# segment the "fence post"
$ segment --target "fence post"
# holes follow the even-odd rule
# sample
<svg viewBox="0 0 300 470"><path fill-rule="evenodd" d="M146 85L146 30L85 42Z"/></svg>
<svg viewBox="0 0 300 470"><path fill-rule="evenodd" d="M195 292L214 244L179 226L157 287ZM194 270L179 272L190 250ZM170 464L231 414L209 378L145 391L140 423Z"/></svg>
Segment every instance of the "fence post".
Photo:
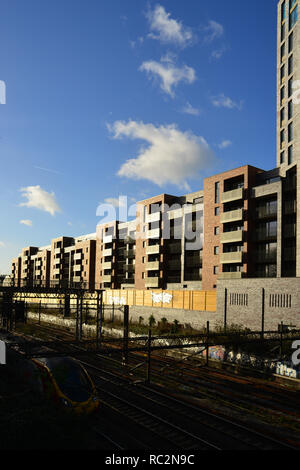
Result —
<svg viewBox="0 0 300 470"><path fill-rule="evenodd" d="M128 345L129 325L129 307L130 306L126 305L124 307L124 313L123 332L124 332L123 337L123 361L126 366L128 363Z"/></svg>
<svg viewBox="0 0 300 470"><path fill-rule="evenodd" d="M146 383L149 384L150 384L151 378L151 341L152 337L151 333L151 329L149 329L148 334L148 340L147 357L147 374Z"/></svg>
<svg viewBox="0 0 300 470"><path fill-rule="evenodd" d="M224 330L226 333L227 323L227 291L228 293L227 288L225 288L224 293Z"/></svg>
<svg viewBox="0 0 300 470"><path fill-rule="evenodd" d="M265 319L265 290L266 289L262 288L262 309L261 326L261 338L263 341L264 337L264 333Z"/></svg>
<svg viewBox="0 0 300 470"><path fill-rule="evenodd" d="M283 341L283 321L281 321L280 330L280 360L282 357Z"/></svg>
<svg viewBox="0 0 300 470"><path fill-rule="evenodd" d="M39 312L38 310L39 319L38 322L40 326L41 320L41 301L40 299L39 306Z"/></svg>
<svg viewBox="0 0 300 470"><path fill-rule="evenodd" d="M99 314L100 314L99 310L99 306L100 300L99 291L97 291L97 297L96 314L97 314L96 321L96 343L98 349L99 343Z"/></svg>
<svg viewBox="0 0 300 470"><path fill-rule="evenodd" d="M210 324L208 320L207 323L207 332L206 349L206 366L210 365L209 364L209 336Z"/></svg>

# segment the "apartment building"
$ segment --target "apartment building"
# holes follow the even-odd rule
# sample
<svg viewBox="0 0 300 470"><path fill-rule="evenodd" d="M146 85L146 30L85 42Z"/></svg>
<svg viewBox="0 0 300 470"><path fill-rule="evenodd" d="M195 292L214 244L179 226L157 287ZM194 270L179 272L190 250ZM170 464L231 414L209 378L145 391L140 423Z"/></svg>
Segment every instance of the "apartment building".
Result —
<svg viewBox="0 0 300 470"><path fill-rule="evenodd" d="M93 288L95 284L95 272L96 250L96 233L94 233L76 238L66 237L61 237L51 240L51 260L50 279L52 285L76 285L81 284L87 287Z"/></svg>
<svg viewBox="0 0 300 470"><path fill-rule="evenodd" d="M268 171L248 165L206 178L201 191L180 196L163 194L138 202L136 219L128 222L116 221L98 225L95 234L77 239L61 237L51 241L50 280L95 284L98 288L175 289L216 289L219 280L223 282L250 278L287 278L300 277L300 204L296 204L300 197L300 178L296 177L300 159L300 73L300 34L298 18L298 0L280 0L278 4L277 127L277 167ZM12 261L12 279L47 277L47 269L41 272L37 270L40 261L45 263L45 254L39 255L41 249L30 247L23 249L21 257Z"/></svg>

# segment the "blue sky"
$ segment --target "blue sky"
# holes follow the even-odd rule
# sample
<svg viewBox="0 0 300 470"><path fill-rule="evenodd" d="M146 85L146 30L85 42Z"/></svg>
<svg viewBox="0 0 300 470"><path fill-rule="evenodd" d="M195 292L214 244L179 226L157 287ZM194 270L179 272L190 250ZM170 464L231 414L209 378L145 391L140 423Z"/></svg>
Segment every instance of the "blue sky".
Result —
<svg viewBox="0 0 300 470"><path fill-rule="evenodd" d="M0 104L0 153L1 163L0 208L2 217L0 236L0 272L9 273L11 260L25 245L42 246L50 243L51 238L62 235L73 236L94 232L99 219L96 215L98 204L125 194L130 202L162 193L180 194L201 189L203 177L246 164L268 169L276 167L276 0L237 1L165 0L158 1L130 0L2 0L1 5L0 28L0 80L6 83L6 104Z"/></svg>

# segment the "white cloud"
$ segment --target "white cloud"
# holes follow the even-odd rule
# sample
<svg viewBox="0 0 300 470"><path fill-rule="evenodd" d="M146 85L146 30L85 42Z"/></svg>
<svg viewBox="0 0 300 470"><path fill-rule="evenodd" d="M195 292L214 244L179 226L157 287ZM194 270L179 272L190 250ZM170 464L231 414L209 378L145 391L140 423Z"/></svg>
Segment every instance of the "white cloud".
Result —
<svg viewBox="0 0 300 470"><path fill-rule="evenodd" d="M182 112L188 114L195 116L198 116L200 114L200 110L196 108L194 108L188 101L185 106L182 108Z"/></svg>
<svg viewBox="0 0 300 470"><path fill-rule="evenodd" d="M192 84L196 79L196 74L194 69L185 65L178 67L174 64L173 58L169 55L162 58L160 63L153 60L144 62L139 69L140 71L144 71L150 75L158 77L161 81L160 86L163 91L168 94L172 97L174 97L174 93L173 88L177 86L181 82Z"/></svg>
<svg viewBox="0 0 300 470"><path fill-rule="evenodd" d="M226 50L226 47L224 46L219 49L215 50L211 53L211 57L214 59L218 60L222 57Z"/></svg>
<svg viewBox="0 0 300 470"><path fill-rule="evenodd" d="M18 223L28 226L32 226L32 221L27 219L23 219Z"/></svg>
<svg viewBox="0 0 300 470"><path fill-rule="evenodd" d="M105 199L105 203L110 204L114 207L116 208L121 207L125 207L126 205L124 197L121 196L120 198L107 198Z"/></svg>
<svg viewBox="0 0 300 470"><path fill-rule="evenodd" d="M208 24L208 26L204 27L204 31L206 32L205 42L209 42L209 43L222 36L223 36L224 32L224 29L222 25L213 20L210 20Z"/></svg>
<svg viewBox="0 0 300 470"><path fill-rule="evenodd" d="M21 189L22 197L27 198L27 202L20 203L20 206L32 207L48 212L53 216L54 216L56 212L62 212L56 200L54 193L49 193L43 189L39 186L29 186Z"/></svg>
<svg viewBox="0 0 300 470"><path fill-rule="evenodd" d="M4 242L0 241L0 247L5 247L6 246Z"/></svg>
<svg viewBox="0 0 300 470"><path fill-rule="evenodd" d="M217 95L219 96L212 97L212 104L216 107L224 107L229 109L233 109L236 108L240 110L242 109L242 102L238 103L234 102L231 98L227 97L222 93L223 94Z"/></svg>
<svg viewBox="0 0 300 470"><path fill-rule="evenodd" d="M170 18L170 13L167 13L164 7L160 5L156 5L155 9L149 11L146 16L147 16L150 26L151 33L147 36L160 41L166 43L178 45L182 47L189 45L194 38L194 36L190 28L184 26L180 21Z"/></svg>
<svg viewBox="0 0 300 470"><path fill-rule="evenodd" d="M170 183L189 190L188 179L197 177L200 171L205 169L208 165L212 163L215 155L203 137L195 135L190 132L182 132L177 128L175 124L164 126L156 127L152 124L145 124L141 122L130 121L128 122L116 121L112 126L108 126L115 139L126 137L133 140L142 140L150 144L146 147L142 146L137 157L129 159L121 166L118 175L133 179L146 179L160 186Z"/></svg>
<svg viewBox="0 0 300 470"><path fill-rule="evenodd" d="M232 145L232 142L229 140L226 140L222 141L218 146L220 150L225 149Z"/></svg>

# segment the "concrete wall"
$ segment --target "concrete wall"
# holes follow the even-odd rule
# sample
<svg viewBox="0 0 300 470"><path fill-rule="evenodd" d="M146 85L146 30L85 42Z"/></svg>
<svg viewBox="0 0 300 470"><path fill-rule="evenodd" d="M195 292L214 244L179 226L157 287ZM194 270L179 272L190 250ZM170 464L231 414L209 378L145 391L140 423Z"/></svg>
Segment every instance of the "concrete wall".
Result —
<svg viewBox="0 0 300 470"><path fill-rule="evenodd" d="M278 326L282 321L285 325L293 325L300 329L300 278L262 279L254 278L256 279L245 279L234 281L218 281L217 313L224 319L225 291L225 287L227 290L227 324L233 323L243 325L253 330L261 330L262 320L263 288L265 293L264 312L264 326L265 330L277 330Z"/></svg>

